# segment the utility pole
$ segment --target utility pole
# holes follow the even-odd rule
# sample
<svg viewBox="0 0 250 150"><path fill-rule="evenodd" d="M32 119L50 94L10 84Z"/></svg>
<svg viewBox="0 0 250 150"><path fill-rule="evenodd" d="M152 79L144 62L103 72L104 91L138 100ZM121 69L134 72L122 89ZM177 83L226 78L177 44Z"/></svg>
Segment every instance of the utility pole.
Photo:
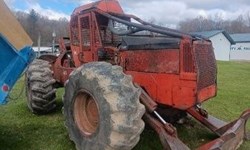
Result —
<svg viewBox="0 0 250 150"><path fill-rule="evenodd" d="M53 37L52 48L52 54L54 54L55 48L55 41L56 35L55 30L53 30L52 37Z"/></svg>
<svg viewBox="0 0 250 150"><path fill-rule="evenodd" d="M40 49L41 37L40 32L38 35L38 42L37 40L38 44L38 56L36 57L40 57Z"/></svg>

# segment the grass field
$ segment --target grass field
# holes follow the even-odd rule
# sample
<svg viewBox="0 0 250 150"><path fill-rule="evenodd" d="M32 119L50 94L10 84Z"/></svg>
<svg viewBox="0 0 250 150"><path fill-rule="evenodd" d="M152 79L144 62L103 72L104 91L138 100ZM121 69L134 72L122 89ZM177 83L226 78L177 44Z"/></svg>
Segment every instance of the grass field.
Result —
<svg viewBox="0 0 250 150"><path fill-rule="evenodd" d="M23 86L23 78L18 81L11 94L11 98L17 98L16 100L12 100L5 106L0 106L0 149L3 150L74 150L75 148L73 143L69 139L66 131L64 127L64 119L61 112L62 103L61 98L63 93L63 89L59 89L57 93L57 98L58 106L56 111L50 115L42 116L38 116L31 114L26 106L26 99L23 93L19 94ZM242 62L218 62L219 75L218 76L218 96L212 100L205 103L204 107L213 115L226 121L230 121L238 117L242 112L244 110L250 107L250 63ZM177 126L179 137L189 146L193 149L203 143L216 137L216 136L204 128L200 124L196 124L193 120L189 123L183 126ZM137 150L154 150L161 149L161 145L156 134L148 128L142 134L140 142L134 149ZM242 150L246 150L250 149L250 142L245 142L240 149Z"/></svg>

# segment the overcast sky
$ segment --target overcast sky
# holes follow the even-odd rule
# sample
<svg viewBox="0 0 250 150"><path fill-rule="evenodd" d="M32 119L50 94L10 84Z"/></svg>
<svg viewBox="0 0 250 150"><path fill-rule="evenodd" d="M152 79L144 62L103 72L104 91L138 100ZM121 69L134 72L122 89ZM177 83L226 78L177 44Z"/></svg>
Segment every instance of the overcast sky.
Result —
<svg viewBox="0 0 250 150"><path fill-rule="evenodd" d="M180 20L197 17L199 15L206 17L216 16L216 14L220 16L224 19L233 19L237 18L241 14L245 14L250 12L250 0L119 0L122 6L126 13L134 14L146 20L150 20L153 18L158 23L166 25L170 27L175 27ZM57 19L61 17L65 17L69 19L69 17L74 8L87 3L92 2L97 0L5 0L5 1L11 9L24 11L29 12L30 9L33 9L43 15L47 16L51 19Z"/></svg>

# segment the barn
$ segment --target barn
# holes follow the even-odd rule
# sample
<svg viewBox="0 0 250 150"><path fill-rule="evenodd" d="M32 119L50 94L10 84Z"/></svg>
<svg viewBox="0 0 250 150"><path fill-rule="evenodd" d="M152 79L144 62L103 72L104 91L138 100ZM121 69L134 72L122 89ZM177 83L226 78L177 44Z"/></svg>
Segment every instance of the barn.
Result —
<svg viewBox="0 0 250 150"><path fill-rule="evenodd" d="M231 52L230 59L233 60L237 60L250 61L250 33L242 33L238 34L232 34L230 35L235 42L236 44L231 46Z"/></svg>
<svg viewBox="0 0 250 150"><path fill-rule="evenodd" d="M191 34L199 35L207 38L210 39L213 45L215 54L216 60L229 61L230 59L230 53L231 45L236 43L234 41L226 31L222 30L213 30L211 31L194 32Z"/></svg>

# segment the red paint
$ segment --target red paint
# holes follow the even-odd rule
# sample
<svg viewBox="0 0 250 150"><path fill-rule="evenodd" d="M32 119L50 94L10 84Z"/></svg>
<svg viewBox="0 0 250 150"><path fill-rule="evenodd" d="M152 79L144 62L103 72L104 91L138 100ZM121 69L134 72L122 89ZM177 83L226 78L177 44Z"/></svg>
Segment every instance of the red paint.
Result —
<svg viewBox="0 0 250 150"><path fill-rule="evenodd" d="M107 29L108 19L100 14L106 13L117 14L124 19L129 21L129 15L123 15L123 11L116 0L103 0L86 5L75 9L71 17L70 26L70 49L62 39L59 44L61 52L58 58L47 56L42 57L52 63L53 74L56 81L62 85L68 80L70 74L74 69L79 67L83 64L96 61L106 61L112 64L122 66L125 73L132 76L135 83L139 85L145 92L142 96L142 102L144 102L151 112L155 110L158 103L169 107L176 108L176 110L184 110L190 114L213 131L217 133L221 133L226 134L206 145L204 145L199 149L209 149L215 146L232 146L238 145L236 144L219 143L225 138L229 139L234 138L228 136L227 131L231 134L233 130L238 136L243 134L243 127L245 122L250 116L249 111L243 115L240 119L227 125L217 125L221 122L211 117L206 118L201 112L197 112L195 106L215 96L217 91L216 78L217 70L216 63L211 42L203 40L194 40L187 36L181 39L176 48L147 50L119 50L120 40L117 44L117 37L110 33L109 34ZM180 149L188 149L179 139L167 132L169 130L175 130L172 126L166 127L147 112L143 119L154 128L160 136L163 146L168 147L167 143L178 149L178 144ZM101 57L99 52L105 53L106 57ZM8 91L8 87L3 87L3 90ZM242 139L243 136L235 139Z"/></svg>
<svg viewBox="0 0 250 150"><path fill-rule="evenodd" d="M89 62L98 61L98 49L104 49L112 55L118 52L118 65L122 66L125 72L133 76L135 82L148 92L152 99L161 104L167 105L175 108L185 110L216 95L216 80L207 86L198 89L199 84L207 85L202 80L210 77L201 77L200 74L201 67L207 67L200 64L208 64L206 58L196 58L196 53L202 52L203 55L213 53L211 43L203 41L192 41L188 38L181 39L179 49L140 50L119 50L114 46L103 43L101 38L103 33L102 29L103 25L107 25L107 21L104 16L100 18L99 14L95 12L96 9L108 12L116 12L123 14L122 10L116 1L111 0L109 1L102 1L79 7L73 13L70 24L71 42L71 57L73 58L74 66L69 66L70 62L67 56L65 45L62 40L60 43L61 54L53 65L54 75L55 79L60 83L64 83L73 69L79 67L83 64ZM111 64L115 64L115 60L110 60ZM216 61L213 57L211 61Z"/></svg>
<svg viewBox="0 0 250 150"><path fill-rule="evenodd" d="M94 9L98 9L104 11L104 12L115 13L122 14L124 13L121 7L117 1L115 0L103 0L101 1L95 2L88 4L79 7L74 10L73 15L77 15L81 13L83 11Z"/></svg>
<svg viewBox="0 0 250 150"><path fill-rule="evenodd" d="M131 71L126 71L126 74L130 74L134 77L134 81L144 88L149 95L153 99L158 103L170 106L184 110L191 107L195 104L196 98L195 89L196 85L196 81L184 81L179 78L179 75L168 74L154 73L135 72Z"/></svg>
<svg viewBox="0 0 250 150"><path fill-rule="evenodd" d="M195 46L192 47L193 43L187 39L181 41L180 49L156 50L144 50L122 51L120 54L121 59L119 64L125 69L126 73L132 75L135 82L145 89L152 98L157 102L161 104L170 106L179 109L185 110L212 97L216 96L216 84L215 79L212 85L210 85L201 89L198 89L198 78L203 78L199 76L199 72L198 68L199 64L196 64L195 60L201 63L208 63L205 61L199 59L201 58L195 58L194 54L195 50ZM206 52L209 53L213 53L211 49L207 49ZM209 45L208 41L203 43ZM191 54L186 55L188 53L183 51L187 51ZM198 41L196 44L200 44Z"/></svg>
<svg viewBox="0 0 250 150"><path fill-rule="evenodd" d="M125 69L131 71L145 72L152 73L164 73L175 74L179 74L179 50L177 49L164 49L162 50L145 50L127 51L121 52L121 64L124 64Z"/></svg>
<svg viewBox="0 0 250 150"><path fill-rule="evenodd" d="M5 84L2 86L2 89L4 92L8 92L9 90L9 86Z"/></svg>

